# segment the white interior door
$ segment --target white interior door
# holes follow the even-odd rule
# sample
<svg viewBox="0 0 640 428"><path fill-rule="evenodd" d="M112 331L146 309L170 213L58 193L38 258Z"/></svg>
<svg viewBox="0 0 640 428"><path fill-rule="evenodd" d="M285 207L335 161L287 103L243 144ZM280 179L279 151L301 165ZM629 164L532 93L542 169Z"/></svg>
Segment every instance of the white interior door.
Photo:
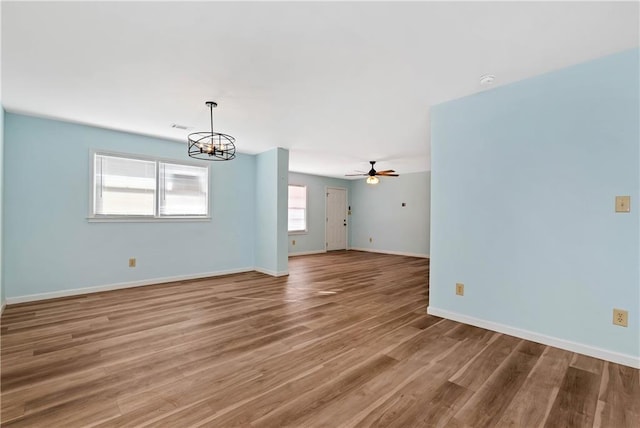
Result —
<svg viewBox="0 0 640 428"><path fill-rule="evenodd" d="M326 251L347 249L347 200L346 189L342 188L327 188L326 211L327 215L326 238Z"/></svg>

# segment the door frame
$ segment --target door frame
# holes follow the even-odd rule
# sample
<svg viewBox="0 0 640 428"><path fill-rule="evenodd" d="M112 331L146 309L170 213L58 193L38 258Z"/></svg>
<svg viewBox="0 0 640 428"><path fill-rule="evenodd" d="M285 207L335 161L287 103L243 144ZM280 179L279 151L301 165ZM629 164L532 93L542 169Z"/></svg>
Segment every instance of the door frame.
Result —
<svg viewBox="0 0 640 428"><path fill-rule="evenodd" d="M325 240L325 245L324 249L326 253L328 250L328 226L327 228L328 220L328 193L330 189L345 190L345 218L347 221L347 225L345 228L345 250L350 250L349 241L349 235L350 219L348 214L349 212L349 202L348 188L335 186L325 186L325 196L324 200L325 208L325 221L324 225L325 233L324 232Z"/></svg>

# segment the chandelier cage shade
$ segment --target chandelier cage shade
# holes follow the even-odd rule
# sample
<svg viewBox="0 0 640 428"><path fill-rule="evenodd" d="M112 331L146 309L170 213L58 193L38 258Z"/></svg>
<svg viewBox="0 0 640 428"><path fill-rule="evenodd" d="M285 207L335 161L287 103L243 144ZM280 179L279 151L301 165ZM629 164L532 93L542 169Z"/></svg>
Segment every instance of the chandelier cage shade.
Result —
<svg viewBox="0 0 640 428"><path fill-rule="evenodd" d="M236 155L235 138L229 135L222 133L214 132L213 127L213 108L217 107L217 103L212 101L207 101L205 104L210 108L210 119L211 131L205 131L192 133L188 135L188 153L190 157L210 161L226 161L234 159Z"/></svg>

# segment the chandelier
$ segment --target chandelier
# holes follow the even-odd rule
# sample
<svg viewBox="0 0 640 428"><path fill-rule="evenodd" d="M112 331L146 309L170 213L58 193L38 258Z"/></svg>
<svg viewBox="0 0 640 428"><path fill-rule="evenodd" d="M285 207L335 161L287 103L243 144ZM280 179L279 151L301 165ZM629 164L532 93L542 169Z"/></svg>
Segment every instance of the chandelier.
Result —
<svg viewBox="0 0 640 428"><path fill-rule="evenodd" d="M212 101L207 101L205 104L210 108L210 117L211 131L205 131L192 133L188 135L188 153L190 157L210 161L227 161L235 158L235 141L234 137L222 133L214 132L213 127L213 108L217 108L217 103Z"/></svg>

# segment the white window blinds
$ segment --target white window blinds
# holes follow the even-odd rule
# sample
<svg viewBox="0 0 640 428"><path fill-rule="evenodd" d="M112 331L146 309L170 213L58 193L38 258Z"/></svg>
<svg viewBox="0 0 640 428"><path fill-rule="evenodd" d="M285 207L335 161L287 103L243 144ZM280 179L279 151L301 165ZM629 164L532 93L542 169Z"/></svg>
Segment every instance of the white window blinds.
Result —
<svg viewBox="0 0 640 428"><path fill-rule="evenodd" d="M295 232L306 231L307 190L306 186L292 185L288 185L288 232Z"/></svg>
<svg viewBox="0 0 640 428"><path fill-rule="evenodd" d="M100 218L116 218L135 217L156 218L187 217L198 218L209 217L209 167L153 159L133 158L117 154L94 153L93 178L93 201L91 217Z"/></svg>
<svg viewBox="0 0 640 428"><path fill-rule="evenodd" d="M159 207L161 216L202 216L207 215L208 199L208 168L203 167L166 163L160 162L160 177L159 182L160 186Z"/></svg>
<svg viewBox="0 0 640 428"><path fill-rule="evenodd" d="M96 155L94 168L95 174L94 181L95 185L94 192L94 214L103 215L153 216L155 211L156 167L155 162L150 161L102 155Z"/></svg>

